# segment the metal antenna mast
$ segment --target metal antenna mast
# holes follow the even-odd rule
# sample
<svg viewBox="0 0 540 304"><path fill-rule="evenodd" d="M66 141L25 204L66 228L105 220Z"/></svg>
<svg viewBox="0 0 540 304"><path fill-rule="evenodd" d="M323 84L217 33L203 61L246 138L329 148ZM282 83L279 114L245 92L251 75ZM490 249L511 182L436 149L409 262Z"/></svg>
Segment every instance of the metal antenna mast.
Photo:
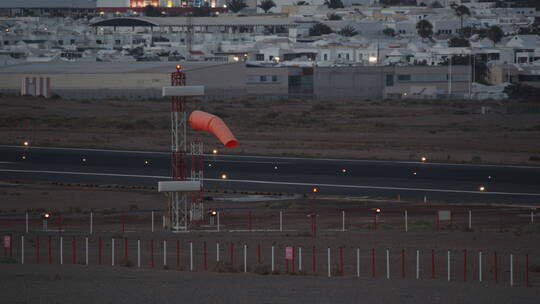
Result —
<svg viewBox="0 0 540 304"><path fill-rule="evenodd" d="M187 129L186 96L171 96L171 153L172 177L173 181L182 181L186 180L186 173ZM188 192L170 192L170 202L169 206L170 222L171 231L187 230L188 223L187 212ZM171 86L186 86L186 81L185 75L181 70L182 66L176 64L176 72L171 73Z"/></svg>

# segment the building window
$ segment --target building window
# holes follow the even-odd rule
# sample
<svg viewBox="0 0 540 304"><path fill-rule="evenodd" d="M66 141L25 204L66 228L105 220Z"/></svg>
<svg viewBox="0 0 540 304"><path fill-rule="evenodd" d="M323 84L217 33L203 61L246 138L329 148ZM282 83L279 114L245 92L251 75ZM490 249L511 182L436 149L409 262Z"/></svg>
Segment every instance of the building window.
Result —
<svg viewBox="0 0 540 304"><path fill-rule="evenodd" d="M255 59L257 61L264 61L264 54L256 54Z"/></svg>
<svg viewBox="0 0 540 304"><path fill-rule="evenodd" d="M265 76L267 75L261 75L259 81L262 82L266 82L267 77Z"/></svg>
<svg viewBox="0 0 540 304"><path fill-rule="evenodd" d="M326 61L328 61L328 54L324 54L323 56L323 60Z"/></svg>
<svg viewBox="0 0 540 304"><path fill-rule="evenodd" d="M402 75L398 75L397 77L399 81L410 81L411 79L411 75L409 74L400 74Z"/></svg>
<svg viewBox="0 0 540 304"><path fill-rule="evenodd" d="M271 76L272 78L272 82L277 82L277 75L273 75Z"/></svg>
<svg viewBox="0 0 540 304"><path fill-rule="evenodd" d="M386 75L386 86L390 86L389 87L394 85L394 79L393 75L389 74L391 75Z"/></svg>

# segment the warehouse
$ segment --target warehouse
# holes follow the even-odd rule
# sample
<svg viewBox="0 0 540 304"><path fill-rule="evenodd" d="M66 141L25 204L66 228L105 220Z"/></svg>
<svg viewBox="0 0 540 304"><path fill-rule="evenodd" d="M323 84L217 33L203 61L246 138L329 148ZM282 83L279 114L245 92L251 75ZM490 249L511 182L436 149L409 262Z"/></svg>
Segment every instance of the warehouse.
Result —
<svg viewBox="0 0 540 304"><path fill-rule="evenodd" d="M96 15L97 0L30 0L2 0L0 3L0 16L18 17L19 16L31 16L68 17L82 17Z"/></svg>

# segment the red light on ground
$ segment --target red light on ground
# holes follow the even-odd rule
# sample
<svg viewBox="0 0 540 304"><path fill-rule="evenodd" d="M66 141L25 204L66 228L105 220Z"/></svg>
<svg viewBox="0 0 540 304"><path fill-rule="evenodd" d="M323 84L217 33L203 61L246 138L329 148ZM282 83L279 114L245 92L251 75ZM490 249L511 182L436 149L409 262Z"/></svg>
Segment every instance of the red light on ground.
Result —
<svg viewBox="0 0 540 304"><path fill-rule="evenodd" d="M316 187L314 187L312 191L314 192L312 193L317 193L318 192L318 188Z"/></svg>

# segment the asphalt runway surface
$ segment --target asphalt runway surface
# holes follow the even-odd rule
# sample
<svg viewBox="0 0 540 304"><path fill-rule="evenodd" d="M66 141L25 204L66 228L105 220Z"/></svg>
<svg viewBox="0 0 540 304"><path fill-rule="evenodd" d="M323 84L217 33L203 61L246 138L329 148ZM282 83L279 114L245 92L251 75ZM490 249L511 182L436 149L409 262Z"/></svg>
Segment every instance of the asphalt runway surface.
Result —
<svg viewBox="0 0 540 304"><path fill-rule="evenodd" d="M312 194L313 187L318 187L318 195L331 195L383 197L400 197L404 200L442 200L450 202L460 202L532 204L540 204L540 167L507 165L462 164L425 162L310 158L234 155L204 155L204 184L207 189L230 189L252 191L299 193ZM0 181L54 181L84 183L156 186L158 181L171 180L171 153L159 152L12 146L0 146ZM484 187L485 191L480 191L480 187Z"/></svg>

